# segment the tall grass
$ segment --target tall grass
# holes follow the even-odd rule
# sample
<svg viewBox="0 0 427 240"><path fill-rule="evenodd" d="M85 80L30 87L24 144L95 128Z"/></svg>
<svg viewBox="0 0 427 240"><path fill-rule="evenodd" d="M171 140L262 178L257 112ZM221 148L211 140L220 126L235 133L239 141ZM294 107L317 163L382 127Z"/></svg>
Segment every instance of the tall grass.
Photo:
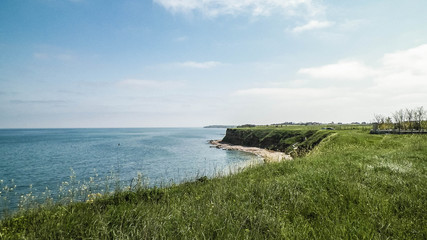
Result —
<svg viewBox="0 0 427 240"><path fill-rule="evenodd" d="M339 131L324 140L312 151L304 157L285 162L254 166L236 174L209 179L201 177L196 181L159 188L150 188L139 183L127 191L117 191L109 196L99 196L85 202L55 205L30 211L23 211L0 222L0 238L5 239L160 239L267 239L427 239L427 233L427 155L427 136L370 135L363 131Z"/></svg>
<svg viewBox="0 0 427 240"><path fill-rule="evenodd" d="M0 219L9 217L18 211L19 214L28 211L33 211L38 208L44 208L53 206L56 204L66 205L75 202L83 202L95 196L106 195L113 193L116 190L121 190L125 185L119 180L118 175L111 171L110 174L101 179L95 169L93 175L86 180L77 180L76 174L72 168L70 168L70 175L68 180L61 182L57 189L50 189L46 187L43 192L39 190L33 191L33 185L28 186L27 192L21 190L20 192L16 191L17 187L14 180L7 182L0 180ZM134 179L129 183L131 184L136 179ZM138 178L142 176L139 174Z"/></svg>

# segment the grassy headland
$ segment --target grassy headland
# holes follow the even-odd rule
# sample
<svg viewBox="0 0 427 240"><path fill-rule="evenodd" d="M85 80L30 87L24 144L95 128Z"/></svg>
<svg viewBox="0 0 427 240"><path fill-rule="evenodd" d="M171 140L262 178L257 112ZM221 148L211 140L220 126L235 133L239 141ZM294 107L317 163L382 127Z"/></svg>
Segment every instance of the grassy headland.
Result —
<svg viewBox="0 0 427 240"><path fill-rule="evenodd" d="M109 196L103 196L84 203L49 206L21 212L0 222L0 239L18 239L22 238L37 239L142 239L146 238L195 239L217 238L222 239L344 239L427 239L427 135L369 135L366 130L335 131L327 137L309 153L292 161L260 165L245 170L237 174L210 179L202 178L196 181L164 188L151 189L138 187L132 191L119 191Z"/></svg>
<svg viewBox="0 0 427 240"><path fill-rule="evenodd" d="M326 137L334 132L329 130L309 129L304 129L304 127L297 128L281 127L256 127L254 128L239 128L227 129L226 135L222 141L223 142L237 145L241 145L251 147L255 147L284 152L293 155L294 157L303 155L315 147Z"/></svg>

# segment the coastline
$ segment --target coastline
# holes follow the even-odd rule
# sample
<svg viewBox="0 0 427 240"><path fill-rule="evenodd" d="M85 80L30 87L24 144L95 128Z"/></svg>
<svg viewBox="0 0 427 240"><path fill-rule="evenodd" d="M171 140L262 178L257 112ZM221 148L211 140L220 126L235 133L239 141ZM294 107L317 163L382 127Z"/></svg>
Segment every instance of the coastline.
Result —
<svg viewBox="0 0 427 240"><path fill-rule="evenodd" d="M219 149L228 150L236 150L251 153L256 155L262 157L265 163L276 162L280 162L286 160L292 160L293 158L289 155L282 152L269 150L261 148L255 147L247 147L239 145L233 145L221 142L221 140L210 140L209 143L215 147Z"/></svg>

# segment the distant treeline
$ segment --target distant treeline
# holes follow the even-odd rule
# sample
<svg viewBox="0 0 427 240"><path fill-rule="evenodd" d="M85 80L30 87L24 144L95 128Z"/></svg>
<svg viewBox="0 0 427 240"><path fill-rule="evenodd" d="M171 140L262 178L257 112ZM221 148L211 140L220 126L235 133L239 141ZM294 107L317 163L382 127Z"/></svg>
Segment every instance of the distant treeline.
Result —
<svg viewBox="0 0 427 240"><path fill-rule="evenodd" d="M371 125L370 123L364 122L355 122L347 123L337 122L339 123L332 122L328 123L312 122L284 122L282 123L277 123L264 125L246 124L242 125L238 125L237 128L244 128L263 127L277 127L296 126L313 126L332 125L336 126L341 125L345 126L356 125Z"/></svg>
<svg viewBox="0 0 427 240"><path fill-rule="evenodd" d="M204 126L204 128L233 128L237 126L234 125L211 125L207 126Z"/></svg>
<svg viewBox="0 0 427 240"><path fill-rule="evenodd" d="M408 131L413 132L422 132L427 129L427 113L422 106L414 109L401 109L395 112L390 116L384 116L380 114L374 114L374 127L373 131L392 130L395 132L399 132L403 131L408 132Z"/></svg>

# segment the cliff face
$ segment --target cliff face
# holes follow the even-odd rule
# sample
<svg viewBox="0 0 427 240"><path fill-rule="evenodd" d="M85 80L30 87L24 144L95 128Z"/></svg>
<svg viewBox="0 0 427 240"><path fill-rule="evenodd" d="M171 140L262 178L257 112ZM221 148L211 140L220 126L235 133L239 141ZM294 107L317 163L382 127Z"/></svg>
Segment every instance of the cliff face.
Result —
<svg viewBox="0 0 427 240"><path fill-rule="evenodd" d="M293 130L269 128L235 128L226 130L226 135L221 142L237 145L252 147L257 147L289 153L294 152L299 152L299 153L308 151L312 149L331 133L331 131L311 130Z"/></svg>
<svg viewBox="0 0 427 240"><path fill-rule="evenodd" d="M235 129L227 129L226 134L222 142L230 143L230 144L246 146L253 147L259 147L260 142L259 138L255 136L254 131L249 130Z"/></svg>

